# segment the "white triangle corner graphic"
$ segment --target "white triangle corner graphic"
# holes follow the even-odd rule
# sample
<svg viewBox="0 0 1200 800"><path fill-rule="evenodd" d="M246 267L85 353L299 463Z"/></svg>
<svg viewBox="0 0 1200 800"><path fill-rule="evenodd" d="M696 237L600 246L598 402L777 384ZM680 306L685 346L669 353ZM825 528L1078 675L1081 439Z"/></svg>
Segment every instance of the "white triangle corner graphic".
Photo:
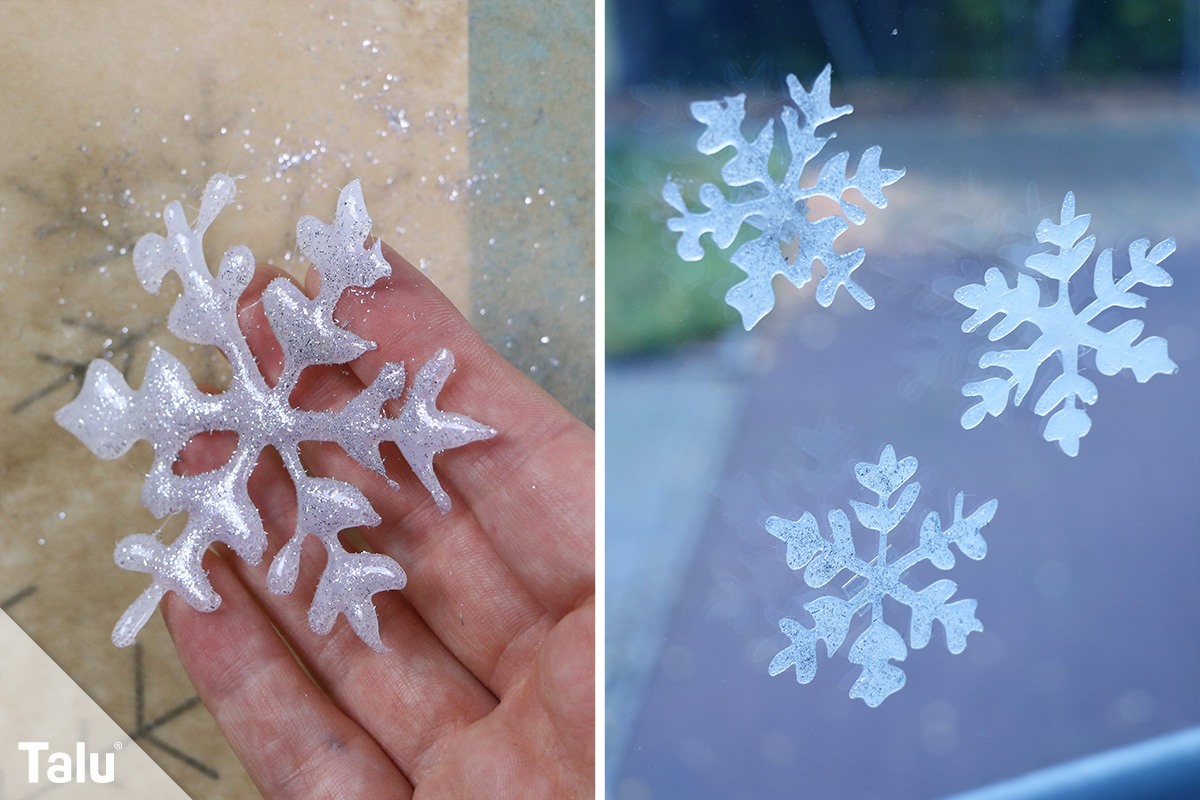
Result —
<svg viewBox="0 0 1200 800"><path fill-rule="evenodd" d="M90 798L128 798L132 800L187 800L188 796L5 612L0 611L0 800ZM110 778L106 783L93 778Z"/></svg>

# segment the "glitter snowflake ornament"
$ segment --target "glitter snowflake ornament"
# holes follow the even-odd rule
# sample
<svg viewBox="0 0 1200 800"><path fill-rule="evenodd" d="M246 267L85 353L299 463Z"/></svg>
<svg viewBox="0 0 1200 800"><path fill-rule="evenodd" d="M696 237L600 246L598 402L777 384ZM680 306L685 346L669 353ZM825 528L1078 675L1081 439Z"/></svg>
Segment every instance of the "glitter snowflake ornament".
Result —
<svg viewBox="0 0 1200 800"><path fill-rule="evenodd" d="M268 285L261 302L283 352L282 374L273 386L264 379L238 326L236 302L251 280L256 262L247 247L238 246L226 251L215 278L203 256L202 237L221 209L235 200L235 179L219 173L208 182L196 222L188 227L180 202L165 206L166 236L150 233L138 240L133 259L138 277L146 290L157 293L167 272L177 273L184 287L169 316L168 328L183 340L218 348L232 367L230 388L219 394L200 392L181 362L161 348L152 353L141 388L133 391L113 364L99 359L91 362L79 397L56 413L56 420L102 458L117 459L143 438L153 444L154 460L143 487L142 501L157 518L187 514L185 530L169 545L149 533L128 535L116 545L115 560L120 567L149 574L153 582L119 619L111 638L118 647L130 645L168 591L176 592L198 611L212 612L221 603L200 563L211 543L222 542L250 564L260 563L268 543L259 514L248 496L247 481L265 447L277 450L296 490L297 522L294 534L271 562L267 587L276 594L292 592L298 575L302 541L311 534L322 543L328 556L308 616L313 631L328 634L340 612L366 644L383 652L372 594L405 587L406 575L397 562L381 554L346 551L337 534L350 527L377 525L381 520L359 489L341 480L310 475L299 457L302 441L335 442L362 465L384 475L380 443L393 441L444 514L451 503L433 471L433 458L439 452L493 436L495 431L466 417L436 409L436 397L453 369L453 356L443 348L418 370L397 417L384 416L383 404L404 394L405 372L402 363L386 363L372 383L338 411L311 411L293 407L288 400L306 366L346 364L376 346L336 324L332 310L346 288L366 288L391 273L378 241L366 246L371 224L357 180L342 189L333 225L306 216L297 226L298 248L320 273L318 295L309 299L289 279L277 278ZM190 438L209 431L235 431L237 448L223 465L198 475L176 475L173 468Z"/></svg>
<svg viewBox="0 0 1200 800"><path fill-rule="evenodd" d="M871 621L851 646L847 660L863 668L848 694L874 708L906 683L905 672L888 662L904 660L909 652L900 633L884 620L884 599L890 597L911 609L909 645L914 649L924 648L930 641L935 620L941 624L949 651L956 654L965 650L967 634L984 629L975 616L976 600L970 599L947 602L957 589L955 582L943 578L918 591L905 582L905 572L926 559L942 571L955 566L952 544L966 557L979 561L987 554L981 529L992 520L998 504L993 498L964 518L964 494L957 494L951 526L944 528L937 512L928 513L920 528L918 546L889 562L889 536L909 513L920 494L920 482L907 483L919 466L913 456L898 460L891 445L886 445L877 464L862 462L854 467L858 482L877 496L875 504L849 501L861 526L878 533L878 549L869 562L857 556L848 515L840 508L828 513L830 536L823 535L815 517L807 511L797 521L773 516L766 521L766 530L787 544L787 563L792 570L803 570L806 585L820 589L845 570L856 576L845 586L855 586L848 597L833 593L823 595L803 605L814 621L811 628L792 618L781 618L779 627L792 643L773 658L768 669L773 677L794 666L798 683L808 684L817 670L817 641L824 641L828 657L836 653L848 635L853 616L869 608ZM899 490L899 496L893 504L890 499Z"/></svg>
<svg viewBox="0 0 1200 800"><path fill-rule="evenodd" d="M1142 320L1128 320L1105 332L1092 324L1101 313L1115 308L1143 308L1147 298L1129 291L1135 286L1168 287L1174 280L1160 265L1176 248L1171 237L1150 248L1149 239L1139 239L1128 246L1130 269L1114 281L1113 248L1104 249L1097 258L1093 272L1094 299L1077 313L1070 295L1070 281L1090 257L1097 241L1094 235L1082 238L1090 222L1090 215L1075 216L1075 195L1066 193L1058 224L1045 218L1035 231L1039 242L1053 245L1057 250L1030 255L1023 266L1034 274L1019 273L1013 286L998 268L988 268L983 283L963 286L954 293L957 302L975 311L961 326L968 334L999 314L1000 319L987 335L992 342L1006 337L1025 323L1032 323L1041 333L1028 348L987 351L977 360L980 368L997 367L1009 373L1007 377L991 377L962 386L962 395L980 400L963 414L960 424L967 429L977 426L987 415L998 416L1006 409L1011 394L1014 405L1020 405L1044 364L1057 353L1062 372L1045 387L1033 411L1042 417L1057 409L1045 426L1043 436L1071 457L1078 455L1080 440L1089 432L1092 423L1084 407L1096 402L1098 394L1095 384L1081 373L1080 356L1089 351L1095 351L1095 367L1109 377L1129 368L1140 383L1158 374L1176 373L1177 365L1168 357L1166 340L1155 335L1134 343L1144 329ZM1054 281L1054 300L1045 306L1041 302L1041 285L1044 280Z"/></svg>
<svg viewBox="0 0 1200 800"><path fill-rule="evenodd" d="M676 182L667 180L662 198L682 215L668 220L668 228L681 234L676 247L681 259L699 262L705 254L699 238L707 232L721 251L730 248L744 225L759 232L736 250L730 260L748 276L729 290L725 301L739 312L748 331L775 306L772 278L780 273L799 288L811 281L813 263L821 261L827 273L816 286L816 302L828 308L841 286L864 308L874 308L874 298L850 276L863 262L866 254L862 247L845 254L834 250L834 241L853 224L862 225L867 212L845 197L852 188L878 209L888 205L882 188L896 182L906 171L880 168L881 147L873 146L862 153L853 178L846 175L849 153L840 151L825 162L811 188L799 185L806 167L836 135L817 136L817 127L853 112L850 105L833 108L829 103L831 68L828 64L807 92L793 74L786 79L795 108L784 106L781 119L790 155L781 178L774 176L768 164L774 149L775 123L769 120L752 142L742 136L745 94L690 105L693 117L708 127L698 141L697 150L711 156L731 146L737 153L722 167L722 180L731 188L753 186L758 188L728 197L718 187L707 183L700 187L699 198L706 211L690 211ZM836 201L844 215L811 219L807 200L820 196ZM784 248L796 248L794 259L784 256Z"/></svg>

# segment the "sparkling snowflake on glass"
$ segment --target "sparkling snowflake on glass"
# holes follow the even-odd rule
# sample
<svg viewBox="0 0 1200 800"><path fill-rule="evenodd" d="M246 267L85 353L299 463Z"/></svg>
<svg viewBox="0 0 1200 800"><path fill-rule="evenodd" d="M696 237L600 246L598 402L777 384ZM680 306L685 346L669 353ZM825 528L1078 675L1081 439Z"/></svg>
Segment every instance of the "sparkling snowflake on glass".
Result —
<svg viewBox="0 0 1200 800"><path fill-rule="evenodd" d="M807 92L793 74L786 79L795 108L786 105L780 112L789 154L781 178L768 166L774 149L775 121L768 121L753 141L742 137L745 94L690 105L693 117L708 127L698 141L697 150L711 156L731 146L737 152L721 169L722 178L729 188L756 186L753 191L733 192L729 198L715 184L702 184L698 196L706 211L689 211L678 184L668 179L663 190L663 199L682 215L668 220L668 228L681 234L676 247L681 259L699 262L705 255L699 238L707 232L721 251L731 247L744 224L758 233L735 250L731 261L748 276L729 290L725 301L739 312L748 331L775 306L772 278L780 273L799 288L811 281L813 263L821 261L827 274L817 282L816 299L824 308L830 306L840 286L865 308L874 308L874 298L850 276L865 260L863 248L841 254L834 249L834 242L852 223L859 226L866 221L866 211L845 198L852 188L878 209L888 205L883 189L903 176L905 171L880 168L881 147L874 145L861 154L854 177L847 177L848 152L837 152L825 162L813 186L806 188L799 185L806 167L836 135L817 136L817 127L853 112L850 105L832 108L829 97L831 69L828 64ZM819 196L838 201L843 215L810 219L808 199ZM794 257L784 256L785 249L796 251Z"/></svg>
<svg viewBox="0 0 1200 800"><path fill-rule="evenodd" d="M1037 240L1057 249L1028 256L1024 266L1033 274L1019 273L1013 286L998 268L988 268L983 283L963 286L955 292L955 300L976 312L962 323L962 331L970 333L998 314L1000 319L987 336L993 342L1004 338L1028 322L1041 332L1029 347L985 352L977 361L980 368L997 367L1007 372L1009 377L990 377L964 385L962 395L980 398L960 419L964 428L974 428L988 415L999 416L1007 406L1011 394L1014 405L1020 405L1044 364L1057 354L1061 371L1045 388L1033 411L1042 417L1057 409L1046 425L1043 436L1070 456L1077 456L1081 439L1089 432L1092 423L1084 407L1095 403L1099 394L1094 383L1081 373L1080 356L1094 350L1096 369L1110 377L1129 368L1140 383L1158 374L1176 373L1177 365L1168 357L1166 340L1155 335L1134 343L1145 327L1141 320L1131 319L1105 332L1092 324L1104 310L1143 308L1147 298L1130 291L1136 284L1162 288L1172 285L1172 278L1160 265L1176 248L1171 237L1150 248L1149 239L1136 240L1128 248L1130 268L1120 279L1114 280L1112 247L1103 250L1097 258L1093 272L1094 299L1077 313L1070 295L1070 281L1090 257L1097 241L1094 235L1082 238L1090 222L1090 215L1075 216L1075 196L1068 191L1063 201L1059 224L1045 218L1036 229ZM1045 280L1053 281L1053 299L1047 306L1041 303L1042 286Z"/></svg>
<svg viewBox="0 0 1200 800"><path fill-rule="evenodd" d="M773 516L766 521L766 530L787 544L787 564L792 570L804 570L804 582L813 589L825 586L845 570L857 576L844 585L856 587L846 592L825 594L803 604L813 621L811 628L792 618L781 618L779 627L792 643L773 658L768 669L773 677L794 666L797 682L807 684L814 678L817 667L817 641L824 641L828 657L834 655L846 639L854 616L869 609L871 621L850 647L848 661L862 666L861 673L848 694L874 708L906 683L904 671L888 662L905 660L909 651L901 634L884 620L884 600L887 596L911 608L909 645L914 649L924 648L930 641L935 620L941 624L949 651L956 654L965 650L967 634L984 629L975 615L976 601L970 598L947 603L958 587L951 579L941 579L918 591L905 582L905 572L925 559L941 570L951 569L956 563L951 544L967 557L978 561L986 555L986 544L980 530L992 520L998 504L993 498L964 518L964 493L957 494L951 526L944 528L938 514L930 511L921 525L917 547L889 562L889 536L910 512L920 493L920 482L907 483L919 466L913 456L898 460L891 445L886 445L877 464L859 462L854 469L859 484L877 495L876 503L849 502L861 526L878 533L878 548L869 561L857 556L848 515L840 507L828 513L830 536L824 536L814 515L806 511L797 521ZM900 494L893 504L889 500L899 490Z"/></svg>
<svg viewBox="0 0 1200 800"><path fill-rule="evenodd" d="M297 226L298 248L320 274L320 291L310 299L287 278L272 280L262 297L266 315L283 352L282 374L272 386L263 378L237 322L237 301L253 277L255 262L249 249L240 245L226 251L215 278L203 256L202 237L221 209L235 200L235 179L219 174L209 180L195 224L188 226L179 201L165 206L166 236L149 233L138 241L133 258L139 281L155 294L169 271L178 274L184 288L169 317L168 328L183 340L217 347L232 366L232 384L220 395L200 392L181 362L161 348L153 350L141 388L133 391L113 364L99 359L91 362L79 397L58 411L56 420L102 458L117 459L142 438L153 443L154 460L143 487L142 502L159 519L184 512L188 519L184 530L169 546L151 534L129 534L116 545L115 560L120 567L149 574L153 582L119 619L111 638L118 647L131 644L168 590L176 592L198 611L212 612L221 603L200 563L211 543L222 542L251 565L261 562L268 542L260 517L248 495L247 482L265 447L277 450L295 487L298 508L295 532L274 558L268 573L268 589L281 595L295 588L303 539L312 534L323 544L328 557L308 614L313 631L328 634L340 612L365 643L383 652L372 594L405 587L406 575L398 563L382 554L346 551L337 534L350 527L379 525L380 519L359 488L334 478L310 475L300 458L301 441L335 442L361 464L385 475L379 445L393 441L443 513L451 503L433 471L436 453L495 435L495 431L466 417L436 409L436 399L455 364L449 350L439 350L417 371L397 417L385 416L383 404L404 395L405 371L402 363L387 363L368 387L336 412L294 408L288 400L306 366L346 364L376 346L336 324L332 310L346 288L368 287L391 273L378 241L366 244L371 225L357 180L342 189L333 225L306 216ZM178 476L173 468L190 438L209 431L236 431L237 448L223 465L198 475Z"/></svg>

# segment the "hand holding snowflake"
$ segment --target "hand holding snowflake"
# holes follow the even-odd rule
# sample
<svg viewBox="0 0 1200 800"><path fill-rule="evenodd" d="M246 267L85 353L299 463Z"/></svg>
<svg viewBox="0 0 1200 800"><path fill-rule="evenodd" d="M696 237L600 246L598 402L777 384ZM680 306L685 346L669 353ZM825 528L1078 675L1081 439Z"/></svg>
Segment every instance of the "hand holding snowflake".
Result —
<svg viewBox="0 0 1200 800"><path fill-rule="evenodd" d="M348 363L377 346L335 323L333 309L347 288L368 288L391 273L378 241L365 247L371 225L357 181L343 189L332 226L307 216L297 227L298 246L319 273L320 288L311 299L284 276L270 282L261 299L282 354L282 370L271 385L266 381L239 326L238 301L254 276L255 262L245 246L227 250L215 277L205 262L201 238L222 208L235 199L234 179L218 174L207 185L196 223L188 227L179 202L169 203L164 214L168 235L148 234L139 241L133 256L138 276L146 290L157 293L167 272L177 272L184 288L169 317L170 330L185 340L218 348L230 363L233 377L228 391L216 395L200 392L179 360L160 348L153 351L142 387L134 392L110 363L99 359L91 364L80 396L57 413L56 419L104 459L120 457L140 438L154 444L154 461L143 488L143 502L159 519L184 512L189 517L184 531L168 546L149 534L129 535L116 546L117 565L152 575L152 583L121 617L112 634L116 645L129 646L167 592L176 592L198 611L214 611L221 602L200 562L211 544L221 541L249 564L258 564L267 548L267 535L247 488L262 451L269 446L279 454L294 487L297 502L295 532L273 560L267 582L272 592L286 595L296 586L302 541L311 534L323 544L327 560L309 613L312 630L327 634L341 612L361 638L377 650L384 650L371 597L379 591L404 588L407 576L394 560L378 553L347 552L338 535L347 528L378 525L380 517L358 487L340 480L310 475L301 458L301 441L335 442L361 464L385 475L380 444L394 442L444 514L451 505L431 466L436 453L495 435L495 431L466 417L437 410L434 402L455 365L450 351L441 348L416 373L397 417L386 416L383 405L405 394L405 371L402 363L385 363L369 385L337 410L307 410L290 404L302 372L310 366ZM196 434L228 430L237 433L236 449L222 465L201 474L176 475L175 466L185 446Z"/></svg>
<svg viewBox="0 0 1200 800"><path fill-rule="evenodd" d="M444 515L391 443L383 445L384 476L364 467L336 442L306 442L302 447L305 468L356 487L382 522L360 529L359 550L403 564L411 571L406 591L374 594L381 640L393 647L384 655L363 646L351 626L338 624L324 637L311 633L307 599L320 582L324 564L316 537L306 539L294 593L280 596L268 588L272 557L287 547L297 528L297 498L287 466L271 447L265 449L247 487L268 537L266 558L258 566L210 549L203 561L210 586L223 599L220 612L199 615L173 591L162 600L162 615L189 677L264 797L407 797L412 795L509 797L535 785L552 797L584 796L592 787L594 654L594 437L591 431L491 348L427 277L384 244L379 249L391 271L366 291L347 291L335 308L338 325L377 345L343 366L310 366L291 394L294 408L337 411L357 402L394 362L445 348L454 351L457 369L438 398L443 407L468 410L503 431L484 446L452 449L437 457L437 478L454 504ZM238 305L238 322L248 350L272 387L286 369L264 295L282 273L259 264ZM198 437L185 447L176 470L185 476L225 464L230 449L220 436ZM318 271L309 270L304 296L318 296ZM394 419L404 399L387 404Z"/></svg>
<svg viewBox="0 0 1200 800"><path fill-rule="evenodd" d="M807 684L814 678L817 667L817 641L824 641L827 654L831 657L843 644L855 615L870 608L870 623L850 648L848 660L864 668L849 693L872 708L905 685L905 672L888 662L905 660L908 652L902 635L883 619L883 601L888 596L911 608L910 644L913 649L924 648L930 641L935 620L942 624L948 649L954 654L964 651L968 633L983 630L975 615L975 599L947 602L957 589L955 582L945 578L917 591L904 582L905 571L926 559L943 571L955 565L951 544L970 559L979 560L987 554L981 529L992 520L998 504L993 498L964 518L964 494L957 494L951 525L945 529L935 511L924 517L917 547L889 562L889 535L909 513L921 492L918 481L905 485L916 472L918 461L911 456L898 461L891 445L886 445L877 464L862 462L854 468L859 483L877 496L876 504L849 501L861 526L878 533L878 550L869 561L857 555L848 516L839 508L829 512L830 537L823 536L816 518L806 511L797 521L773 516L766 521L766 530L787 544L787 563L794 570L804 570L804 581L815 589L824 586L846 570L866 581L846 598L830 592L803 605L815 622L811 628L792 618L783 618L778 625L792 643L772 659L768 671L774 676L794 666L798 683ZM894 504L890 499L897 491L901 492Z"/></svg>
<svg viewBox="0 0 1200 800"><path fill-rule="evenodd" d="M806 167L836 135L817 136L816 128L852 112L852 106L830 106L831 67L827 65L807 92L793 74L786 79L795 108L784 107L781 117L790 156L781 179L773 175L768 163L774 149L775 122L769 120L752 142L742 136L745 94L691 105L692 115L707 127L696 148L710 156L732 146L737 153L722 167L722 178L729 187L758 186L754 192L727 198L715 184L701 185L699 199L707 210L693 213L684 201L679 185L669 179L663 189L663 199L682 215L668 220L668 228L681 234L676 248L682 260L697 261L704 257L700 237L707 232L722 251L731 246L745 223L759 234L739 247L730 260L748 276L728 291L726 301L739 312L748 331L774 307L773 276L781 274L799 288L811 281L813 263L821 261L827 273L817 285L817 303L828 308L841 286L864 308L874 308L874 299L850 277L866 258L862 248L844 254L834 250L834 242L851 224L863 225L867 213L845 197L852 188L878 209L888 205L883 189L904 175L904 170L883 169L880 165L881 148L873 145L861 155L853 178L846 175L849 153L840 152L827 159L811 189L799 185ZM817 195L837 201L845 218L834 216L810 219L807 201ZM783 248L794 244L799 249L793 261L783 256Z"/></svg>
<svg viewBox="0 0 1200 800"><path fill-rule="evenodd" d="M1147 298L1129 291L1136 286L1169 287L1174 281L1160 265L1176 248L1170 237L1151 248L1149 240L1140 238L1129 246L1129 269L1119 280L1114 277L1112 248L1107 248L1098 255L1093 272L1094 299L1077 313L1070 297L1070 281L1090 257L1097 241L1093 235L1082 238L1090 222L1090 215L1075 216L1075 195L1066 193L1058 224L1047 218L1037 228L1038 241L1055 246L1055 251L1033 254L1024 263L1033 274L1019 273L1013 286L995 266L987 270L983 284L964 285L955 292L956 301L975 311L961 326L969 334L998 314L1001 318L988 335L990 341L1002 340L1024 323L1032 323L1041 334L1026 348L984 352L977 362L980 368L998 367L1009 373L1008 377L992 377L964 385L963 396L980 398L961 418L963 428L974 428L988 415L999 416L1007 406L1011 394L1014 405L1020 405L1045 362L1058 354L1062 372L1041 393L1033 411L1043 417L1056 409L1042 433L1047 441L1057 441L1064 454L1077 456L1081 439L1089 432L1092 423L1084 407L1098 400L1096 385L1080 372L1080 355L1094 350L1096 368L1109 377L1129 368L1140 383L1158 374L1173 374L1178 368L1168 356L1166 340L1155 335L1134 343L1144 328L1142 320L1129 320L1105 332L1091 324L1102 312L1116 308L1143 308ZM1041 305L1041 280L1053 280L1056 291L1052 303Z"/></svg>

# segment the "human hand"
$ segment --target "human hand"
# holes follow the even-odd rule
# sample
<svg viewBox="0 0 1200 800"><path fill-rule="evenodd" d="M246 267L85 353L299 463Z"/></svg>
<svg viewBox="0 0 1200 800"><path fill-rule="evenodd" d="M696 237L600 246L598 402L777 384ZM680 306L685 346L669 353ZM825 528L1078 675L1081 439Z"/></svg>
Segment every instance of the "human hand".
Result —
<svg viewBox="0 0 1200 800"><path fill-rule="evenodd" d="M594 434L489 347L433 284L384 244L392 275L366 290L348 290L337 306L337 321L378 346L348 365L306 369L291 399L308 410L336 408L367 386L385 362L403 362L410 375L441 346L450 349L457 363L438 404L496 428L497 437L442 453L434 466L454 505L444 516L390 443L382 451L394 487L329 443L306 442L301 451L310 473L344 479L358 486L382 518L382 525L360 530L369 548L394 558L410 576L405 590L374 595L385 654L373 652L341 618L326 637L308 628L307 610L322 564L321 546L308 537L295 592L281 597L266 590L266 572L273 556L295 530L295 493L278 454L265 449L248 485L269 537L268 553L257 567L210 550L203 563L223 605L211 614L197 613L173 593L165 598L162 611L183 663L196 689L265 798L560 798L592 796L594 766ZM278 378L282 357L261 305L261 293L280 271L261 265L239 303L239 323L268 382ZM219 434L191 441L180 457L185 472L199 472L220 465L230 449ZM319 277L310 269L305 292L315 295Z"/></svg>

